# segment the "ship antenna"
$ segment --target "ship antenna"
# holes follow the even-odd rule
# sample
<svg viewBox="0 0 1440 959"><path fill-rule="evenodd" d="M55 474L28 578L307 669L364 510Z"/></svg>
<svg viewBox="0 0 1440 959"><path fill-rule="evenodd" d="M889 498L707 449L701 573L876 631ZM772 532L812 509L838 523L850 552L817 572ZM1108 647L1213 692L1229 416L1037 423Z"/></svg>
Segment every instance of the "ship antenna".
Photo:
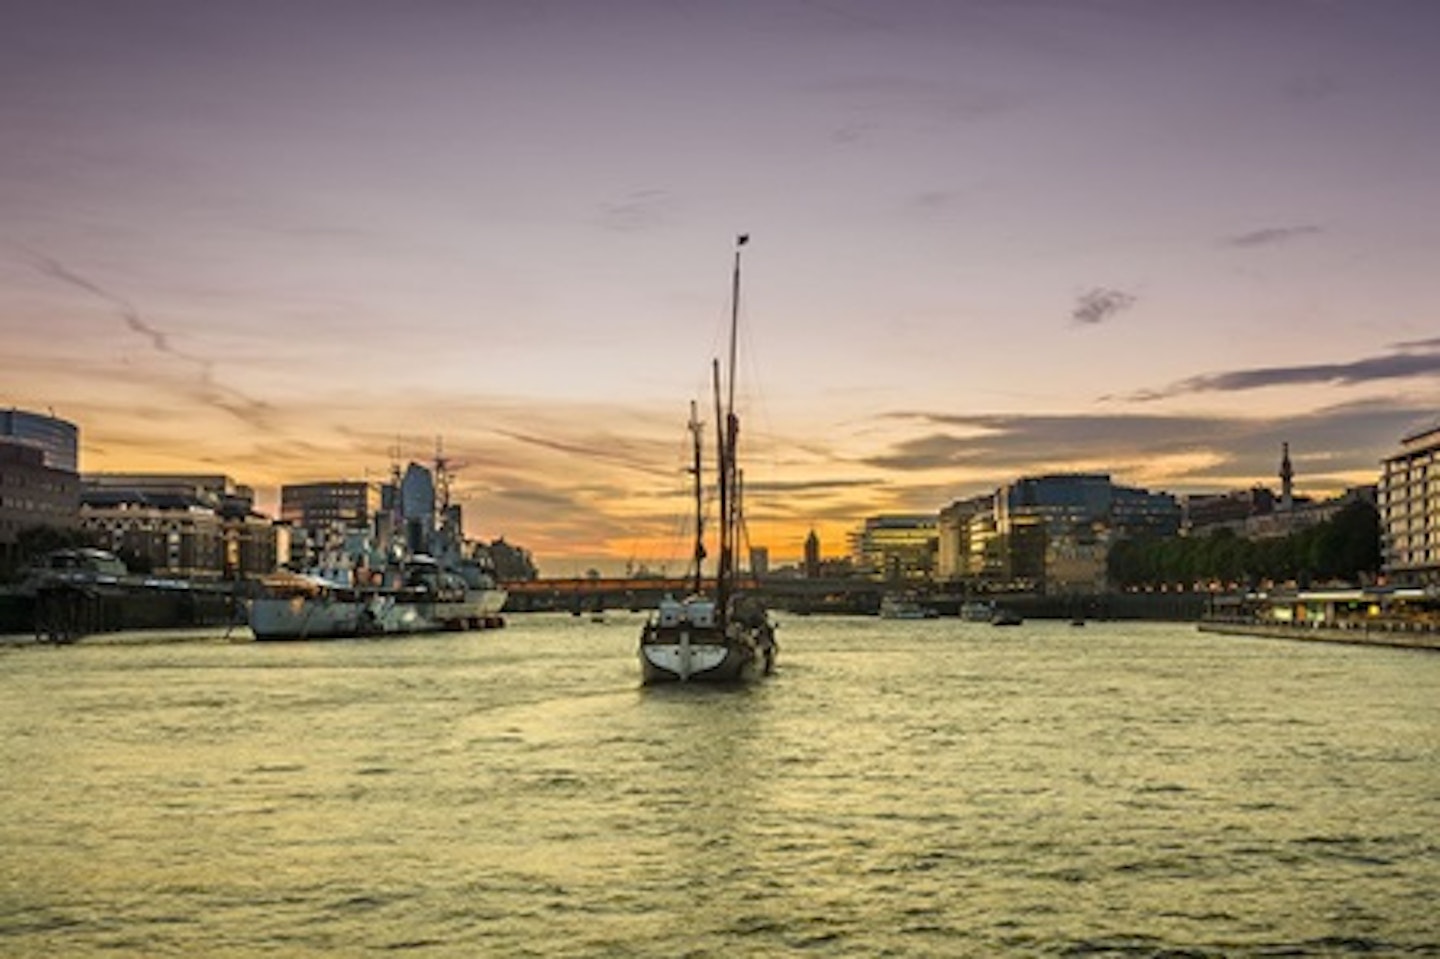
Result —
<svg viewBox="0 0 1440 959"><path fill-rule="evenodd" d="M437 436L435 443L435 458L436 476L440 491L440 507L442 512L449 506L450 488L450 478L447 466L448 466L443 450L443 437Z"/></svg>

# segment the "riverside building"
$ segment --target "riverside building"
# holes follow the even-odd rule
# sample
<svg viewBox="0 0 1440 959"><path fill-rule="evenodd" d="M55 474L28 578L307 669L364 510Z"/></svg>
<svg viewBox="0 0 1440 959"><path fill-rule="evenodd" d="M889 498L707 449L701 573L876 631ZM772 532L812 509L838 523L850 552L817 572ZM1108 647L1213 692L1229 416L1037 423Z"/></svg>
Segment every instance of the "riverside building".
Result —
<svg viewBox="0 0 1440 959"><path fill-rule="evenodd" d="M80 511L82 527L94 534L101 546L154 573L193 579L244 578L270 573L276 566L280 535L270 519L255 512L253 490L222 474L162 474L98 473L83 476Z"/></svg>
<svg viewBox="0 0 1440 959"><path fill-rule="evenodd" d="M332 480L282 486L280 493L280 521L290 532L290 548L285 558L293 567L306 568L316 565L325 553L335 551L356 534L370 535L383 513L381 484L367 480Z"/></svg>
<svg viewBox="0 0 1440 959"><path fill-rule="evenodd" d="M1105 589L1109 547L1119 539L1141 535L1174 536L1180 528L1181 508L1173 495L1113 484L1109 475L1076 473L1023 477L1001 487L992 495L956 501L939 514L939 579L951 581L970 580L1007 588L1036 589L1051 593L1095 593Z"/></svg>
<svg viewBox="0 0 1440 959"><path fill-rule="evenodd" d="M40 450L46 467L72 474L78 473L78 427L74 424L54 416L13 409L0 410L0 439Z"/></svg>
<svg viewBox="0 0 1440 959"><path fill-rule="evenodd" d="M817 533L812 529L807 536L804 545L803 573L806 578L813 579L820 575L821 559L820 543Z"/></svg>
<svg viewBox="0 0 1440 959"><path fill-rule="evenodd" d="M45 527L62 530L75 530L80 524L80 482L76 473L48 465L43 449L6 437L0 437L0 568L9 569L21 560L19 547L22 533L30 528Z"/></svg>
<svg viewBox="0 0 1440 959"><path fill-rule="evenodd" d="M995 549L994 493L956 501L940 511L937 530L937 578L942 581L998 578L1000 567Z"/></svg>
<svg viewBox="0 0 1440 959"><path fill-rule="evenodd" d="M77 473L78 453L78 428L72 423L53 416L13 409L0 410L0 568L9 569L20 561L19 542L24 530L42 527L74 531L80 523L80 485Z"/></svg>
<svg viewBox="0 0 1440 959"><path fill-rule="evenodd" d="M1173 495L1115 485L1108 474L1076 474L1026 477L1004 487L996 495L996 534L1009 544L1010 579L1024 581L1033 577L1046 593L1091 593L1104 591L1109 545L1119 539L1145 535L1164 537L1177 535L1182 511Z"/></svg>
<svg viewBox="0 0 1440 959"><path fill-rule="evenodd" d="M1244 535L1248 521L1255 517L1269 515L1275 511L1276 498L1272 490L1257 486L1251 489L1188 495L1183 500L1183 529L1189 535L1202 535L1223 528Z"/></svg>
<svg viewBox="0 0 1440 959"><path fill-rule="evenodd" d="M867 572L870 577L889 582L925 581L933 577L937 548L937 518L935 514L891 514L867 518L861 529L851 534L851 551L858 568Z"/></svg>
<svg viewBox="0 0 1440 959"><path fill-rule="evenodd" d="M1185 498L1183 529L1187 535L1204 536L1225 529L1245 538L1255 540L1287 537L1331 520L1343 509L1358 501L1376 504L1377 491L1374 485L1351 487L1338 496L1317 500L1294 493L1295 470L1292 462L1288 443L1283 443L1279 467L1280 491L1278 495L1263 487L1217 494L1198 494Z"/></svg>
<svg viewBox="0 0 1440 959"><path fill-rule="evenodd" d="M1382 529L1382 558L1387 577L1398 584L1425 585L1440 583L1440 424L1402 438L1399 452L1383 460L1378 493L1378 504Z"/></svg>
<svg viewBox="0 0 1440 959"><path fill-rule="evenodd" d="M317 530L332 528L347 530L368 529L381 508L380 484L370 481L335 481L282 485L280 499L280 519L298 528Z"/></svg>

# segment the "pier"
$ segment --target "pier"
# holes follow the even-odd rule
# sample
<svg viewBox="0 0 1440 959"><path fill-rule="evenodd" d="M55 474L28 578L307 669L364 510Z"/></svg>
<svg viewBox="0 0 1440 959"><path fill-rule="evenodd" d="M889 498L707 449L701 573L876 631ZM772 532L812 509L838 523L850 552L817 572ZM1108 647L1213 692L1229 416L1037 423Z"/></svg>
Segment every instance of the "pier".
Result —
<svg viewBox="0 0 1440 959"><path fill-rule="evenodd" d="M244 583L221 581L196 583L142 576L127 576L103 582L81 576L51 578L29 590L0 592L0 634L33 636L36 642L62 644L75 642L89 635L131 630L150 630L194 626L227 625L243 621Z"/></svg>

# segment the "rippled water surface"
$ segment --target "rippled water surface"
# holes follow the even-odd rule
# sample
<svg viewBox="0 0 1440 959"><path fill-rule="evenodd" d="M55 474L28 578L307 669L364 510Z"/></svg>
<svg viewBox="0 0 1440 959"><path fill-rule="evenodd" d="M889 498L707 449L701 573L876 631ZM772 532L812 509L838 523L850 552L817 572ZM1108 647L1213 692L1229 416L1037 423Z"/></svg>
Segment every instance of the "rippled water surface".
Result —
<svg viewBox="0 0 1440 959"><path fill-rule="evenodd" d="M780 674L751 689L639 688L634 648L640 617L613 614L604 625L568 616L515 616L505 631L370 641L262 645L214 635L187 641L0 650L0 956L276 956L390 954L430 956L1255 956L1440 955L1440 662L1434 653L1211 636L1180 625L1035 623L1008 630L961 622L794 618L783 621Z"/></svg>

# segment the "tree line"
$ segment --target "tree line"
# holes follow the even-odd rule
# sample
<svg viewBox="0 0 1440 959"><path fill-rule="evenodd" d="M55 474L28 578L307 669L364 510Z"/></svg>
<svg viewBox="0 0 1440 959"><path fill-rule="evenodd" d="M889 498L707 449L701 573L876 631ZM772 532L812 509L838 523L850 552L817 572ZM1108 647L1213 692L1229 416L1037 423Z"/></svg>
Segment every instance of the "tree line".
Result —
<svg viewBox="0 0 1440 959"><path fill-rule="evenodd" d="M1199 537L1139 538L1116 542L1108 554L1109 581L1116 587L1138 587L1215 582L1253 586L1263 581L1294 582L1303 587L1314 582L1336 580L1357 583L1377 575L1382 565L1379 511L1370 503L1359 501L1349 504L1329 520L1284 537L1251 540L1223 528Z"/></svg>

